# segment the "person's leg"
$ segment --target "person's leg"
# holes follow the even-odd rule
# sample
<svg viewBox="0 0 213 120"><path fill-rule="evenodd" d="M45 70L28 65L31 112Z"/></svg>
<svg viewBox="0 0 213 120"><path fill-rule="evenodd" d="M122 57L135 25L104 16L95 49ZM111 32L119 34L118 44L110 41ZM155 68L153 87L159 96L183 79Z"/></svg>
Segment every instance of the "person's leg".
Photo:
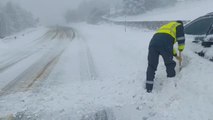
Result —
<svg viewBox="0 0 213 120"><path fill-rule="evenodd" d="M159 53L155 48L151 47L149 48L148 59L148 66L147 70L146 83L146 88L147 92L151 92L153 88L154 80L155 76L155 72L157 69L158 64L159 60Z"/></svg>
<svg viewBox="0 0 213 120"><path fill-rule="evenodd" d="M168 77L174 77L176 75L175 70L176 63L173 59L173 48L169 48L171 49L161 50L160 54L162 55L166 68L167 76Z"/></svg>

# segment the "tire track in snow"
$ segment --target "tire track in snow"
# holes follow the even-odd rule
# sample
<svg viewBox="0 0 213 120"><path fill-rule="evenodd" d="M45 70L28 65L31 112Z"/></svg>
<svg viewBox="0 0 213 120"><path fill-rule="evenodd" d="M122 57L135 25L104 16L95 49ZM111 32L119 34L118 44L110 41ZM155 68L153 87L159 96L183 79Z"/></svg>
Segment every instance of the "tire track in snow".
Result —
<svg viewBox="0 0 213 120"><path fill-rule="evenodd" d="M79 53L80 57L80 76L81 80L94 80L98 78L99 77L97 72L96 69L94 61L89 47L85 39L79 36L78 36L80 44L80 49Z"/></svg>
<svg viewBox="0 0 213 120"><path fill-rule="evenodd" d="M42 59L37 62L31 66L15 79L7 85L1 90L1 94L0 95L3 95L12 93L21 91L25 91L31 87L32 87L34 83L40 79L46 79L48 75L51 71L50 67L51 68L55 67L53 66L57 63L58 57L61 55L59 55L54 58L51 57L50 59L44 61L44 59Z"/></svg>
<svg viewBox="0 0 213 120"><path fill-rule="evenodd" d="M3 58L0 62L0 72L2 72L9 68L10 67L29 57L33 55L42 49L36 49L38 50L31 51L23 50L19 51L15 51L15 52L11 54L10 52L9 55L10 56L5 56L4 59ZM49 30L48 32L47 32L41 37L40 38L33 41L34 42L36 41L38 43L33 43L32 45L28 46L28 48L33 48L47 44L44 42L47 41L47 37L50 36L55 36L58 34L56 33L57 34L52 33L51 34Z"/></svg>

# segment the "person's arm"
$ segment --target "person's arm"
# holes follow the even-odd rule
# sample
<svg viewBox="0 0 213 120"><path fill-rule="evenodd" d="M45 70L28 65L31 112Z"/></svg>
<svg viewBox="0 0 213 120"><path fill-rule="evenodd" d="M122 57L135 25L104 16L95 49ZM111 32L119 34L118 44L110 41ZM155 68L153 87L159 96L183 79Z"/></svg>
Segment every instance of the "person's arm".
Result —
<svg viewBox="0 0 213 120"><path fill-rule="evenodd" d="M177 33L176 31L176 36L178 44L178 48L179 52L182 52L184 50L185 46L185 40L184 29L183 25L181 25L176 28Z"/></svg>

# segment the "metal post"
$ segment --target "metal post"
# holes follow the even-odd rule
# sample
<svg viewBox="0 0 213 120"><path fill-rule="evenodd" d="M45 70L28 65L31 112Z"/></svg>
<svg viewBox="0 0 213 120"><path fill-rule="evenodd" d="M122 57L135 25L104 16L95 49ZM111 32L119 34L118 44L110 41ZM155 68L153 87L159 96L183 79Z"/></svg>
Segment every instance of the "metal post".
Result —
<svg viewBox="0 0 213 120"><path fill-rule="evenodd" d="M126 19L126 14L125 17L125 33L126 31L126 22L127 24Z"/></svg>

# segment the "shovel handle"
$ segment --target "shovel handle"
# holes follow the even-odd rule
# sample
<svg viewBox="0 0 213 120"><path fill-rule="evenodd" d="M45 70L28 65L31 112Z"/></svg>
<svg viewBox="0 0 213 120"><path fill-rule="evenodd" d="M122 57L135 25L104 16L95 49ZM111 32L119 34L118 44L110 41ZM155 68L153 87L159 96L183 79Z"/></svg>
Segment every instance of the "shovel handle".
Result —
<svg viewBox="0 0 213 120"><path fill-rule="evenodd" d="M179 62L179 71L181 71L182 67L181 63L182 65L182 55L180 51L179 53L179 59L180 57Z"/></svg>

